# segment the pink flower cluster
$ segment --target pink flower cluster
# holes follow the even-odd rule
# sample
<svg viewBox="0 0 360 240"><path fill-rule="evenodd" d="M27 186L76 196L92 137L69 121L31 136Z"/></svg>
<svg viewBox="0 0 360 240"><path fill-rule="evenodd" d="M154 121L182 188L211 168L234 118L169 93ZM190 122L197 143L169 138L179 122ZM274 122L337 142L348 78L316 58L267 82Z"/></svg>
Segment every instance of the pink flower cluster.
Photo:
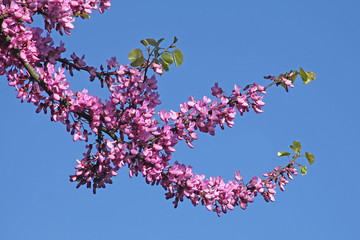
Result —
<svg viewBox="0 0 360 240"><path fill-rule="evenodd" d="M140 173L144 176L147 183L161 185L165 190L167 199L174 198L175 207L186 197L196 206L200 203L219 215L240 206L243 210L260 193L266 201L274 201L275 188L278 184L282 191L292 176L297 174L293 162L284 167L277 167L271 172L264 175L267 179L255 177L245 184L239 171L235 172L235 180L225 181L220 177L211 177L207 180L204 175L193 173L192 168L171 160L177 143L183 140L193 149L193 141L198 140L198 132L208 133L214 136L217 125L223 130L225 125L232 128L237 110L242 115L251 109L260 114L264 105L263 96L265 88L255 83L247 86L243 89L235 85L231 95L227 96L217 83L211 89L214 100L204 96L200 101L191 96L188 101L180 104L180 111L155 110L161 103L157 89L156 76L148 77L146 69L151 69L158 74L162 74L162 66L151 62L146 68L137 69L119 65L115 58L108 59L106 70L102 65L99 72L96 68L86 64L83 57L79 58L75 53L71 54L71 61L60 57L66 50L63 43L56 47L50 35L52 29L70 34L76 16L82 17L97 8L101 12L110 7L110 0L29 0L19 1L9 0L0 2L0 75L6 75L9 85L15 87L22 102L26 101L35 104L37 113L42 111L46 114L50 108L51 120L63 123L76 141L80 140L89 141L89 135L93 135L95 142L87 145L87 150L82 160L77 160L76 173L70 177L70 181L78 182L77 187L85 185L95 193L97 188L104 188L123 166L128 166L130 178ZM74 93L69 87L69 83L64 75L67 70L73 76L73 69L88 72L90 80L99 78L102 85L105 83L109 91L109 98L104 101L86 90ZM32 23L32 18L36 13L43 16L48 33L44 38L42 29L23 25Z"/></svg>

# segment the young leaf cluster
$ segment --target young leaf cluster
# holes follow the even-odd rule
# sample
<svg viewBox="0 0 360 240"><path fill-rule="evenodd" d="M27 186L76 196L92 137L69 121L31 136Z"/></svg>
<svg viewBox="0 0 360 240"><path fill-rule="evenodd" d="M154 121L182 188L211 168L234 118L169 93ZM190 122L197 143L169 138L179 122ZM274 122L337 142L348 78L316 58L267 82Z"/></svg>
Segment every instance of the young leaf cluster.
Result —
<svg viewBox="0 0 360 240"><path fill-rule="evenodd" d="M162 38L156 41L155 39L151 38L144 39L140 41L146 49L146 58L144 55L143 51L138 48L131 51L128 58L130 61L132 67L142 68L146 68L153 63L160 64L165 72L169 71L169 66L174 63L178 68L183 62L183 55L181 50L177 49L175 45L174 45L178 40L175 36L172 44L165 48L159 46L165 38Z"/></svg>
<svg viewBox="0 0 360 240"><path fill-rule="evenodd" d="M299 71L294 70L290 70L289 74L287 71L285 74L281 74L277 77L278 81L277 81L277 85L280 85L285 88L286 91L288 91L288 85L286 85L283 81L279 81L280 79L284 78L291 81L291 83L294 83L298 75L301 77L304 84L309 84L311 81L316 79L316 77L315 73L311 71L307 71L307 72L300 67L299 70Z"/></svg>
<svg viewBox="0 0 360 240"><path fill-rule="evenodd" d="M77 11L73 16L75 17L79 17L79 15L82 19L86 19L84 18L89 19L90 19L90 16L85 12L81 11Z"/></svg>
<svg viewBox="0 0 360 240"><path fill-rule="evenodd" d="M302 79L304 84L308 84L313 80L315 80L316 76L314 72L309 71L307 72L305 71L300 67L299 73Z"/></svg>
<svg viewBox="0 0 360 240"><path fill-rule="evenodd" d="M292 162L293 162L299 166L301 174L304 175L307 173L307 167L298 163L295 161L297 158L305 156L309 164L311 165L313 164L315 160L314 155L308 152L305 152L305 155L300 155L300 151L302 147L300 142L298 141L293 141L293 144L289 147L293 149L293 155L290 159L291 152L287 152L279 151L277 155L279 156L277 157L289 156L289 160Z"/></svg>

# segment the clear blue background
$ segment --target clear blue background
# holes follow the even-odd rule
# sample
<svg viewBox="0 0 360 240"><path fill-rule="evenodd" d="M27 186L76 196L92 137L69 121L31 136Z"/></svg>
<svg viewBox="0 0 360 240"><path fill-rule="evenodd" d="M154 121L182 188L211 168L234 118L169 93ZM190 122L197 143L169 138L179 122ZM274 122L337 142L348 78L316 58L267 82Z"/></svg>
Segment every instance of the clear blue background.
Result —
<svg viewBox="0 0 360 240"><path fill-rule="evenodd" d="M61 38L66 44L68 57L74 50L78 55L86 54L86 62L97 67L115 55L121 64L126 64L129 51L140 46L140 39L165 37L169 44L175 35L179 38L178 46L184 53L184 64L159 78L159 90L164 109L175 109L190 96L212 95L210 89L216 81L227 91L231 91L235 83L241 86L254 82L265 85L264 75L275 75L301 67L317 74L317 79L309 85L303 85L298 78L295 88L288 93L281 88L270 88L264 100L266 103L263 114L250 113L236 119L233 129L218 130L215 138L201 133L193 151L180 143L173 159L193 166L195 172L232 179L235 171L239 169L247 180L286 162L276 156L278 150L286 151L293 140L301 140L304 150L314 153L316 161L305 177L298 176L286 188L285 192L278 191L275 203L265 203L261 196L244 211L238 208L219 218L202 206L194 207L187 200L175 210L170 200L165 200L163 188L146 185L142 177L130 179L126 167L120 171L113 184L93 195L90 189L76 189L67 176L74 173L75 159L81 157L84 150L84 143L74 143L62 124L49 122L49 115L36 114L34 106L19 101L13 88L8 87L6 79L3 75L0 82L0 142L1 158L0 239L52 239L216 239L354 239L358 238L360 193L359 182L359 115L360 20L358 0L321 0L193 1L133 1L112 1L112 8L103 15L93 13L90 20L77 19L72 34ZM99 83L89 83L85 75L78 73L71 80L72 87L79 91L86 87L96 94Z"/></svg>

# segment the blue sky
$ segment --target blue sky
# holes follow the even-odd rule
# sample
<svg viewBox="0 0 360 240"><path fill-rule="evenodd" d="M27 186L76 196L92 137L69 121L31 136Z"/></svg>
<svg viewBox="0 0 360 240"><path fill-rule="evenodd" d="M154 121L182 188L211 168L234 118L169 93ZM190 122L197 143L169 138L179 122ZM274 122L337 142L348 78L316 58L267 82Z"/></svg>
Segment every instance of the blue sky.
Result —
<svg viewBox="0 0 360 240"><path fill-rule="evenodd" d="M127 64L129 51L140 46L140 39L164 37L169 44L175 35L179 40L177 46L184 54L184 64L159 78L159 90L164 109L175 109L190 96L210 96L213 83L217 81L224 90L231 91L235 83L241 86L254 82L265 85L264 75L275 75L300 67L316 73L317 79L309 85L303 85L299 78L288 94L281 88L271 87L263 100L266 104L262 114L249 113L242 117L238 116L232 129L218 130L215 138L201 133L193 151L180 143L173 159L192 166L195 172L232 179L238 169L247 180L285 162L276 156L278 150L286 151L293 140L301 141L304 150L314 154L317 162L309 168L306 176L297 176L287 187L285 192L278 191L275 203L266 203L260 196L244 211L238 208L219 218L203 206L193 207L188 200L174 209L170 200L165 200L163 188L146 185L142 177L130 179L126 168L122 169L111 185L94 195L86 188L76 189L74 183L70 183L68 176L74 173L75 159L81 157L84 150L84 143L74 143L63 125L50 122L49 115L36 114L34 106L19 101L13 88L8 87L4 75L0 80L1 135L0 139L1 161L0 239L52 239L186 239L204 238L209 239L355 239L358 234L360 207L360 190L358 185L360 116L358 102L360 85L358 71L360 64L360 16L358 12L360 2L355 0L340 1L330 0L308 1L279 0L237 1L112 1L112 8L103 15L93 14L90 20L76 20L74 30L70 36L63 37L69 56L73 51L80 55L85 54L87 64L98 66L114 55L121 64ZM75 90L86 88L95 93L103 94L96 83L89 83L85 75L78 74L70 81Z"/></svg>

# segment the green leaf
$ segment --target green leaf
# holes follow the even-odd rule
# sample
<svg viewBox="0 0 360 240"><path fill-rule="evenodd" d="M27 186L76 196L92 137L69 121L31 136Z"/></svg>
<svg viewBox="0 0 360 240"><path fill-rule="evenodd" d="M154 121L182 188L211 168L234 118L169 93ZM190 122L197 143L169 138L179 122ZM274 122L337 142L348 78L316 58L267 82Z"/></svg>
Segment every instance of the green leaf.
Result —
<svg viewBox="0 0 360 240"><path fill-rule="evenodd" d="M85 12L81 14L81 16L87 19L90 19L90 16L86 13Z"/></svg>
<svg viewBox="0 0 360 240"><path fill-rule="evenodd" d="M300 76L304 79L307 79L307 74L300 66L299 72Z"/></svg>
<svg viewBox="0 0 360 240"><path fill-rule="evenodd" d="M290 154L289 152L284 152L280 151L277 153L278 157L287 156L291 155Z"/></svg>
<svg viewBox="0 0 360 240"><path fill-rule="evenodd" d="M167 53L163 53L162 56L163 61L168 65L171 65L173 63L173 59L171 55Z"/></svg>
<svg viewBox="0 0 360 240"><path fill-rule="evenodd" d="M165 39L163 38L162 38L158 40L156 44L157 44L157 46L161 45L159 44Z"/></svg>
<svg viewBox="0 0 360 240"><path fill-rule="evenodd" d="M141 57L132 62L131 61L131 66L134 67L138 67L142 65L144 63L145 59L142 55Z"/></svg>
<svg viewBox="0 0 360 240"><path fill-rule="evenodd" d="M149 43L145 40L143 40L139 41L145 46L149 45L147 44Z"/></svg>
<svg viewBox="0 0 360 240"><path fill-rule="evenodd" d="M316 79L316 76L314 72L309 71L307 72L308 76L310 76L311 79L314 80Z"/></svg>
<svg viewBox="0 0 360 240"><path fill-rule="evenodd" d="M183 56L182 52L178 49L175 49L173 53L174 61L175 59L175 64L177 67L181 65L183 62Z"/></svg>
<svg viewBox="0 0 360 240"><path fill-rule="evenodd" d="M302 175L306 175L307 173L307 167L305 166L301 166L300 169Z"/></svg>
<svg viewBox="0 0 360 240"><path fill-rule="evenodd" d="M294 152L299 153L300 153L301 147L301 143L297 141L295 141L294 140L293 145L289 146L294 149Z"/></svg>
<svg viewBox="0 0 360 240"><path fill-rule="evenodd" d="M169 68L168 65L164 64L165 65L161 65L163 66L163 70L167 72L169 72Z"/></svg>
<svg viewBox="0 0 360 240"><path fill-rule="evenodd" d="M312 165L314 163L315 159L313 155L311 153L307 152L306 151L305 155L310 165Z"/></svg>
<svg viewBox="0 0 360 240"><path fill-rule="evenodd" d="M173 44L175 44L178 40L176 36L174 36Z"/></svg>
<svg viewBox="0 0 360 240"><path fill-rule="evenodd" d="M306 73L308 72L306 72L300 67L299 73L302 79L304 84L309 84L311 81L311 77Z"/></svg>
<svg viewBox="0 0 360 240"><path fill-rule="evenodd" d="M160 56L159 51L160 48L158 47L154 47L154 57L157 58Z"/></svg>
<svg viewBox="0 0 360 240"><path fill-rule="evenodd" d="M156 47L157 45L157 43L155 39L149 38L145 40L152 46Z"/></svg>
<svg viewBox="0 0 360 240"><path fill-rule="evenodd" d="M162 66L164 71L168 72L169 70L169 66L162 60L164 59L160 59L160 62Z"/></svg>
<svg viewBox="0 0 360 240"><path fill-rule="evenodd" d="M131 63L142 57L142 51L139 49L136 49L132 50L129 54L128 59L129 59Z"/></svg>

